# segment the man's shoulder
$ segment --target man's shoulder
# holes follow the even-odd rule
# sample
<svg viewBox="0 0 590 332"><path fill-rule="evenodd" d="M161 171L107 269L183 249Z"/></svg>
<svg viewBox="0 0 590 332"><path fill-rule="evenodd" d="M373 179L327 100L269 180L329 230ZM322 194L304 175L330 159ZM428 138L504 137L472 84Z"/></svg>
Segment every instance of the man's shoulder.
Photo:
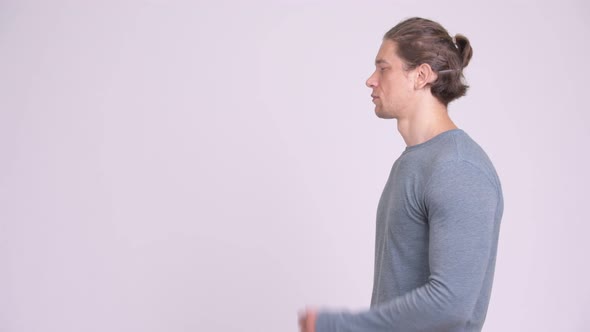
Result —
<svg viewBox="0 0 590 332"><path fill-rule="evenodd" d="M478 143L474 140L463 130L456 130L449 133L449 135L443 140L437 142L430 147L429 151L425 151L426 159L429 164L439 166L440 164L453 163L459 163L457 164L468 163L473 164L474 166L486 168L493 167L491 161L486 153Z"/></svg>
<svg viewBox="0 0 590 332"><path fill-rule="evenodd" d="M463 130L453 130L430 144L414 150L402 155L401 162L407 166L405 168L415 176L430 178L433 174L447 171L453 168L460 168L468 166L478 169L491 179L497 177L494 167L489 157L479 144L475 141Z"/></svg>

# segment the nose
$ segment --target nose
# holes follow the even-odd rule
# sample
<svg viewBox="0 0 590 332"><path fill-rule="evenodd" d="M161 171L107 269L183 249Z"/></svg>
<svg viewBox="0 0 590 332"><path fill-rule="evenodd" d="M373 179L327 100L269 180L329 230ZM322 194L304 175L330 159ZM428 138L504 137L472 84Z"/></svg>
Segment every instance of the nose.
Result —
<svg viewBox="0 0 590 332"><path fill-rule="evenodd" d="M377 81L375 77L375 73L377 72L373 72L369 78L368 78L366 82L366 86L370 88L375 88L377 85Z"/></svg>

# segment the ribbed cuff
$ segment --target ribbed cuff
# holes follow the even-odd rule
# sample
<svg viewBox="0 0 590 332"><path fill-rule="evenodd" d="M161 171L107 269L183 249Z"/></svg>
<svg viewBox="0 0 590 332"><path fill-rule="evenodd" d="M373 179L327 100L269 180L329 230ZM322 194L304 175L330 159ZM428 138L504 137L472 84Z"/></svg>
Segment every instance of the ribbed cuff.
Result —
<svg viewBox="0 0 590 332"><path fill-rule="evenodd" d="M338 312L319 312L316 317L315 330L317 332L337 332L338 321L341 321L343 313Z"/></svg>

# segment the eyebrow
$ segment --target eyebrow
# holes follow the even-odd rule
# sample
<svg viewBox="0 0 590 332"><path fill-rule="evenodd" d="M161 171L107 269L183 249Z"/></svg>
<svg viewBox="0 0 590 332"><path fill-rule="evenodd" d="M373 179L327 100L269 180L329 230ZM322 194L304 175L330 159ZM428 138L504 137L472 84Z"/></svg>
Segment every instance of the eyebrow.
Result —
<svg viewBox="0 0 590 332"><path fill-rule="evenodd" d="M389 64L386 60L382 59L378 59L375 61L375 65L384 64Z"/></svg>

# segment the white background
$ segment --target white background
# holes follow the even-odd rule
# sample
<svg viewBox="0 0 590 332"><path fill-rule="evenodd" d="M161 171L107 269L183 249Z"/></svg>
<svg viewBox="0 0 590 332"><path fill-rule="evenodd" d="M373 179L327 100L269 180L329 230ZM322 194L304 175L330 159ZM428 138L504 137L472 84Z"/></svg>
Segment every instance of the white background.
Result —
<svg viewBox="0 0 590 332"><path fill-rule="evenodd" d="M307 305L355 310L368 307L372 288L375 217L378 200L392 164L405 147L394 120L377 119L366 85L384 32L403 19L417 15L438 21L452 33L464 33L471 41L475 54L465 73L471 87L467 96L449 105L452 119L486 150L502 179L505 201L495 282L484 331L586 331L590 325L589 217L588 212L590 117L588 104L590 7L585 1L322 1L35 1L1 1L0 11L0 331L297 331L297 311Z"/></svg>

